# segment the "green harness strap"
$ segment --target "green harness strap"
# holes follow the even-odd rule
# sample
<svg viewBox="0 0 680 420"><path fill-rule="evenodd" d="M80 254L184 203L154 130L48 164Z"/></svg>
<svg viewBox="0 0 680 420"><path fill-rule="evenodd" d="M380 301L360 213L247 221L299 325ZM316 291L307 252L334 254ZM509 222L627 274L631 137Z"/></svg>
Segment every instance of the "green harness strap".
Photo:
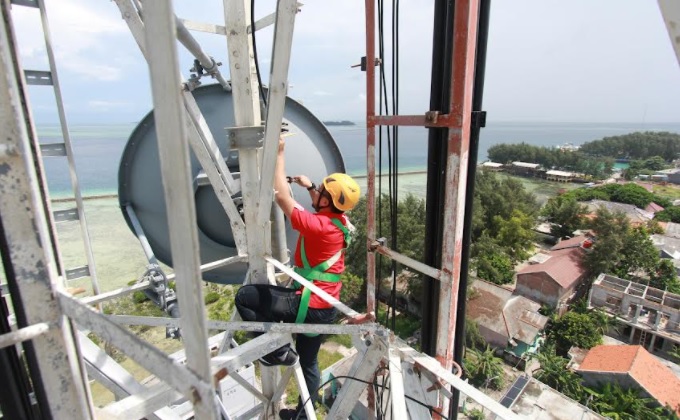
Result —
<svg viewBox="0 0 680 420"><path fill-rule="evenodd" d="M339 282L341 275L336 273L327 273L326 271L338 261L349 244L351 239L349 230L336 218L331 218L332 223L343 232L345 246L330 258L314 267L311 267L306 254L304 237L301 238L301 244L300 253L303 264L303 267L295 267L295 272L310 281ZM304 323L308 312L311 295L311 289L303 287L298 283L296 283L298 289L303 288L301 298L300 304L296 318L295 323ZM318 334L306 334L306 336L317 336Z"/></svg>

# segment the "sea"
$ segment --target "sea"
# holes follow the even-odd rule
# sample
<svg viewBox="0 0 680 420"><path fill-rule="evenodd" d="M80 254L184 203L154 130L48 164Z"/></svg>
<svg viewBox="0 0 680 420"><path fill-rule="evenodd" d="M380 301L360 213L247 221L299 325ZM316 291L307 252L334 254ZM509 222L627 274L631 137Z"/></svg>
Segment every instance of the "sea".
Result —
<svg viewBox="0 0 680 420"><path fill-rule="evenodd" d="M137 238L133 235L125 222L116 196L119 163L122 152L136 124L92 125L71 125L70 130L79 182L85 201L86 220L96 263L96 276L101 292L113 290L141 277L148 263ZM680 132L680 124L599 124L489 123L481 132L478 162L486 161L488 148L496 144L525 142L532 145L552 147L570 143L575 145L609 136L647 130ZM399 129L398 144L399 197L409 194L424 199L426 189L427 129L409 127ZM355 176L363 190L366 180L366 127L358 124L354 126L334 126L328 127L343 155L347 172ZM64 159L45 157L43 161L54 211L73 207L72 193L68 168ZM61 258L66 268L79 267L86 263L81 233L77 223L58 223L57 227ZM578 188L578 184L555 183L524 178L517 178L541 203L565 188ZM40 143L53 143L62 141L60 128L55 125L38 125L37 130ZM83 287L88 295L94 292L88 277L68 282L70 286ZM387 134L383 131L382 150L388 151ZM387 173L387 158L383 162L383 173ZM163 265L165 272L173 272L170 268ZM383 188L387 188L387 182L383 182Z"/></svg>
<svg viewBox="0 0 680 420"><path fill-rule="evenodd" d="M517 122L488 122L486 127L481 130L478 159L480 163L488 159L487 152L490 147L497 144L525 143L536 146L554 147L569 144L576 145L610 136L620 135L638 131L666 131L680 133L680 123L539 123ZM123 149L136 124L74 125L69 126L81 190L85 196L109 195L117 193L118 166ZM352 175L366 175L366 126L358 123L353 126L334 126L328 127L342 153L347 172ZM428 130L418 127L400 127L398 133L398 169L399 173L425 171L427 164L427 152ZM57 159L45 158L45 165L50 193L55 198L72 196L68 167ZM62 142L61 130L58 125L38 125L37 130L40 143ZM388 160L388 134L384 128L382 134L376 135L383 140L377 144L377 150L383 151L382 170L387 174Z"/></svg>

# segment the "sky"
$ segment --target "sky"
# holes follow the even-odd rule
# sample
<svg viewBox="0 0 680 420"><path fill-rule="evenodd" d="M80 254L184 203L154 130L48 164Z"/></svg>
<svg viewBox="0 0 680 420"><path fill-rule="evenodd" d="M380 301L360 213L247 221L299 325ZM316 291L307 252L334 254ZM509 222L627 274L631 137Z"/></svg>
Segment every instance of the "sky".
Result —
<svg viewBox="0 0 680 420"><path fill-rule="evenodd" d="M648 0L492 0L484 100L489 122L680 122L680 68L656 2ZM139 121L152 107L148 68L114 2L103 0L45 0L68 121L73 124L128 123ZM289 78L289 95L302 103L322 120L346 119L360 122L365 119L365 74L351 65L358 63L365 50L364 2L359 0L305 0L296 20ZM401 114L423 114L429 108L433 0L400 0L399 26L400 66L399 101ZM24 69L48 70L38 10L15 6L12 12ZM176 14L181 18L216 24L224 23L222 0L174 0ZM50 88L31 86L29 93L35 119L40 124L57 122L56 106ZM195 33L207 53L224 63L222 70L228 74L226 39L218 35ZM264 83L268 80L273 28L257 31L258 54ZM255 13L256 19L274 12L275 0L257 0ZM193 58L179 45L179 65L184 77L188 77ZM391 18L386 12L386 50L391 50ZM388 56L386 63L389 78L391 62Z"/></svg>

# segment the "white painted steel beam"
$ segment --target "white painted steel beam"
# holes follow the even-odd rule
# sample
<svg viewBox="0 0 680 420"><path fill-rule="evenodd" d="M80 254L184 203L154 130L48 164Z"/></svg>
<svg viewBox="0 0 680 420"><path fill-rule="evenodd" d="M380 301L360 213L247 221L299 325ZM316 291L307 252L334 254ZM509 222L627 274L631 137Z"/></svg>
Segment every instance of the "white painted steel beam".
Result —
<svg viewBox="0 0 680 420"><path fill-rule="evenodd" d="M103 410L106 414L116 418L127 419L139 419L146 418L155 411L167 406L178 400L177 396L182 394L175 393L166 383L161 383L148 388L144 388L134 394L106 406ZM181 418L169 408L165 408L164 411L163 419L174 419L178 420Z"/></svg>
<svg viewBox="0 0 680 420"><path fill-rule="evenodd" d="M414 371L412 363L402 362L403 383L405 395L410 397L417 401L436 406L436 401L428 400L428 396L423 388L422 383L423 378L418 376ZM431 418L431 413L427 408L409 399L405 400L409 418L416 419L426 419Z"/></svg>
<svg viewBox="0 0 680 420"><path fill-rule="evenodd" d="M6 334L0 335L0 349L26 341L45 333L49 330L49 324L44 322L25 327L20 329Z"/></svg>
<svg viewBox="0 0 680 420"><path fill-rule="evenodd" d="M302 369L298 361L293 368L294 375L297 383L300 397L303 403L303 405L307 418L311 420L316 420L316 416L314 408L310 396L310 390L308 390Z"/></svg>
<svg viewBox="0 0 680 420"><path fill-rule="evenodd" d="M88 374L91 378L98 382L115 395L116 399L124 399L131 395L143 393L147 389L135 379L132 375L94 343L82 332L78 331L77 335L80 347L86 366ZM148 411L145 415L148 419L173 420L177 417L171 409L165 407L157 409L154 413ZM182 398L182 394L176 392L168 387L166 395L174 401Z"/></svg>
<svg viewBox="0 0 680 420"><path fill-rule="evenodd" d="M196 416L202 419L219 419L219 412L214 400L214 387L211 379L210 356L206 345L208 336L204 318L205 309L202 288L195 205L190 170L189 149L186 139L184 120L185 112L177 84L180 79L176 47L176 23L171 1L165 2L148 2L145 6L145 43L151 79L158 145L174 270L178 280L176 289L181 316L181 329L187 355L187 366L208 386L197 390L198 394L193 399Z"/></svg>
<svg viewBox="0 0 680 420"><path fill-rule="evenodd" d="M99 294L95 296L91 296L83 298L80 301L84 304L92 305L122 296L138 291L147 289L150 285L150 281L143 281L132 285L117 289L112 291Z"/></svg>
<svg viewBox="0 0 680 420"><path fill-rule="evenodd" d="M213 357L211 362L215 370L227 369L227 373L238 369L248 364L253 362L279 348L287 344L293 344L292 335L283 333L269 333L260 336L245 343L220 355ZM267 394L262 393L268 398Z"/></svg>
<svg viewBox="0 0 680 420"><path fill-rule="evenodd" d="M0 103L0 150L4 151L0 156L0 214L2 218L4 237L0 238L7 252L4 259L5 270L12 269L15 277L6 279L15 285L18 293L12 296L12 302L21 308L17 316L20 328L46 322L54 327L31 340L40 372L33 372L36 380L41 381L49 407L45 407L54 418L69 418L88 419L93 417L93 410L86 390L87 384L86 376L79 363L79 356L70 323L66 321L53 295L54 291L52 285L59 283L55 263L55 256L51 247L50 228L46 222L50 217L45 210L45 198L41 192L29 132L34 132L32 119L23 106L27 100L25 96L26 89L15 46L9 2L3 1L0 5Z"/></svg>
<svg viewBox="0 0 680 420"><path fill-rule="evenodd" d="M224 0L224 8L228 55L230 68L235 121L235 127L250 127L262 125L259 94L260 88L253 56L252 40L247 28L252 13L250 0ZM243 203L249 261L248 281L255 284L273 284L273 272L262 259L272 251L266 247L268 241L265 237L270 233L269 223L258 223L258 207L263 205L259 198L260 184L258 149L241 147L239 151ZM271 203L265 203L268 212ZM267 386L271 385L266 378Z"/></svg>
<svg viewBox="0 0 680 420"><path fill-rule="evenodd" d="M373 377L374 373L383 357L386 357L387 347L379 340L374 340L365 352L358 354L347 376L359 379L360 381L349 379L345 379L342 387L332 407L328 414L327 418L332 419L347 419L351 413L362 392L368 385L362 381L370 381Z"/></svg>
<svg viewBox="0 0 680 420"><path fill-rule="evenodd" d="M350 325L330 324L305 324L262 322L206 320L207 329L213 330L261 332L288 333L300 333L361 335L370 333L385 337L389 334L389 330L375 323ZM175 318L163 317L150 317L123 315L107 315L107 318L119 325L131 325L161 327L179 327L179 320Z"/></svg>
<svg viewBox="0 0 680 420"><path fill-rule="evenodd" d="M54 52L52 48L52 43L50 30L45 5L45 1L38 1L46 47L46 51L50 68L50 72L60 124L63 139L68 163L70 180L77 211L81 236L83 243L93 295L99 294L100 290L97 277L95 260L92 248L88 226L79 181L77 174L74 154L64 106L58 74Z"/></svg>
<svg viewBox="0 0 680 420"><path fill-rule="evenodd" d="M272 202L273 194L273 183L278 151L278 143L281 131L288 85L288 75L293 38L295 18L298 9L296 0L278 0L277 5L276 19L272 52L266 115L264 143L261 168L262 172L259 194L262 205L259 206L257 221L262 224L270 220L271 210L264 204Z"/></svg>
<svg viewBox="0 0 680 420"><path fill-rule="evenodd" d="M679 64L680 64L680 3L676 0L658 0L659 7L661 11L663 19L668 31L672 46Z"/></svg>
<svg viewBox="0 0 680 420"><path fill-rule="evenodd" d="M116 347L124 351L126 355L150 372L192 401L205 395L211 395L214 391L212 384L212 375L207 382L197 375L193 370L178 362L155 347L143 341L130 332L122 328L111 321L105 316L82 304L76 299L62 292L57 292L57 299L65 315L71 318L79 326L93 332L106 341L110 342Z"/></svg>
<svg viewBox="0 0 680 420"><path fill-rule="evenodd" d="M436 360L428 356L423 355L410 348L406 350L402 348L398 349L405 357L409 357L420 367L429 371L436 376L468 396L501 419L508 420L520 420L522 417L503 406L492 398L488 396L441 366Z"/></svg>
<svg viewBox="0 0 680 420"><path fill-rule="evenodd" d="M245 253L245 226L231 196L239 191L239 184L226 166L224 158L217 147L213 137L202 116L191 93L182 89L186 111L189 117L185 121L189 141L193 151L204 170L218 198L230 220L230 224L239 255ZM144 25L135 8L130 0L114 0L121 12L123 17L129 28L143 55L147 57L146 48L144 42ZM183 86L184 82L179 84Z"/></svg>
<svg viewBox="0 0 680 420"><path fill-rule="evenodd" d="M392 401L392 419L397 420L408 420L405 394L404 383L404 376L402 372L402 365L399 352L394 348L390 346L388 350L389 356L390 388L390 394Z"/></svg>
<svg viewBox="0 0 680 420"><path fill-rule="evenodd" d="M298 274L293 269L272 258L267 257L266 260L273 265L292 277L293 279L312 291L316 295L349 317L353 317L359 315L358 313L312 283Z"/></svg>

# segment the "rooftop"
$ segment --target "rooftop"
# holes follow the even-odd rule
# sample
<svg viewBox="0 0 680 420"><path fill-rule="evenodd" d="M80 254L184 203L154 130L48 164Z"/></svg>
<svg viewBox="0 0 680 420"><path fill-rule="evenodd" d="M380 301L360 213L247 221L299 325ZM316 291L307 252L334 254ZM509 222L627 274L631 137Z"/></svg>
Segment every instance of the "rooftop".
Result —
<svg viewBox="0 0 680 420"><path fill-rule="evenodd" d="M580 248L568 248L549 252L550 258L543 263L531 265L525 267L519 271L518 275L523 274L545 272L564 289L568 289L575 285L585 272L585 268L581 264L582 255L584 251Z"/></svg>
<svg viewBox="0 0 680 420"><path fill-rule="evenodd" d="M680 415L680 381L671 370L662 364L640 345L599 345L590 350L577 371L582 372L605 373L615 373L628 374L650 395L662 405L670 405Z"/></svg>
<svg viewBox="0 0 680 420"><path fill-rule="evenodd" d="M589 211L594 212L600 208L604 208L611 212L622 212L634 223L645 223L653 218L654 214L645 210L636 207L636 206L628 204L599 200L592 200L584 203L588 206Z"/></svg>
<svg viewBox="0 0 680 420"><path fill-rule="evenodd" d="M580 247L585 241L591 239L586 235L581 235L568 239L559 241L556 245L551 248L551 251L562 250L560 249L576 248Z"/></svg>

